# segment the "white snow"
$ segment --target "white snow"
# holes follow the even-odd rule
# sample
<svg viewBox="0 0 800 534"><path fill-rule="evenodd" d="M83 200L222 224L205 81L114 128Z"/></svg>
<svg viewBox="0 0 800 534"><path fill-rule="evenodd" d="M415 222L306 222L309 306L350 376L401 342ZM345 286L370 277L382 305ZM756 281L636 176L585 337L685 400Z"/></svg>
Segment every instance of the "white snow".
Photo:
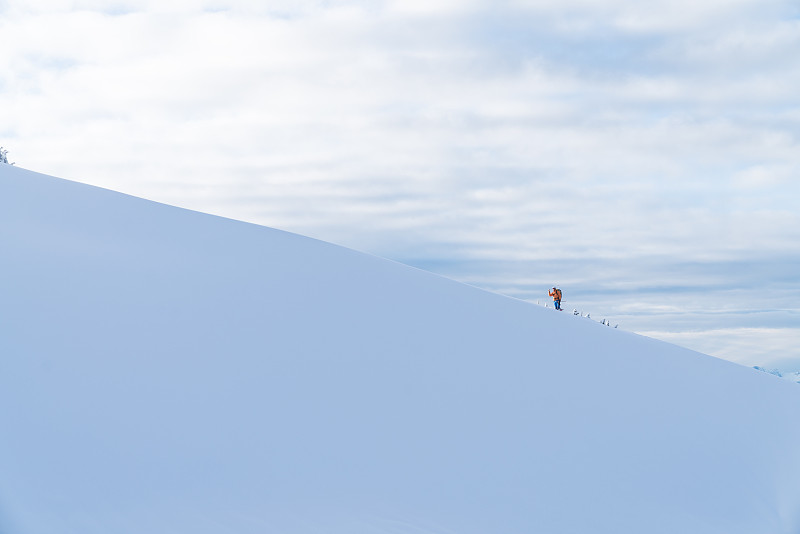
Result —
<svg viewBox="0 0 800 534"><path fill-rule="evenodd" d="M783 372L777 369L771 369L765 368L758 366L754 366L753 368L760 371L771 374L778 377L793 381L800 384L800 372Z"/></svg>
<svg viewBox="0 0 800 534"><path fill-rule="evenodd" d="M472 288L413 268L293 234L176 208L8 166L0 167L0 530L4 534L238 533L551 534L800 533L800 425L785 425L800 413L800 386L761 372L574 316Z"/></svg>

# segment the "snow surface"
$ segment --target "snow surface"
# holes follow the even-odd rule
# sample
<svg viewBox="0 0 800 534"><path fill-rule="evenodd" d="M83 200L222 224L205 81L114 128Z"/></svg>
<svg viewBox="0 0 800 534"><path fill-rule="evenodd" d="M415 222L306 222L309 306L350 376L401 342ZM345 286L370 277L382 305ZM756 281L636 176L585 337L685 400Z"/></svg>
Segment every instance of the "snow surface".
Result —
<svg viewBox="0 0 800 534"><path fill-rule="evenodd" d="M770 369L757 366L752 367L757 370L771 374L778 377L783 378L787 380L791 380L797 383L800 383L800 372L783 372L778 369Z"/></svg>
<svg viewBox="0 0 800 534"><path fill-rule="evenodd" d="M3 165L0 171L0 530L3 534L216 533L571 534L800 533L800 425L785 425L800 413L800 387L761 372L577 317L484 291L396 263L293 234L172 207Z"/></svg>

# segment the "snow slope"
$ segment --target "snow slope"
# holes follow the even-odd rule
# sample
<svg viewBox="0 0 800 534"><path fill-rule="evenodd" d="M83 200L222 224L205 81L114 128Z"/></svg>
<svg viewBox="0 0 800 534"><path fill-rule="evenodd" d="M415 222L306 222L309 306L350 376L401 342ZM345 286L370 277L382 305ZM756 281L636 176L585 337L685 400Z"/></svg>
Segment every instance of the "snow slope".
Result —
<svg viewBox="0 0 800 534"><path fill-rule="evenodd" d="M799 533L800 529L800 426L783 424L800 413L800 387L767 374L599 324L593 321L482 291L409 267L289 233L171 207L0 164L0 530L3 534L242 533L350 534ZM583 369L579 377L561 370Z"/></svg>

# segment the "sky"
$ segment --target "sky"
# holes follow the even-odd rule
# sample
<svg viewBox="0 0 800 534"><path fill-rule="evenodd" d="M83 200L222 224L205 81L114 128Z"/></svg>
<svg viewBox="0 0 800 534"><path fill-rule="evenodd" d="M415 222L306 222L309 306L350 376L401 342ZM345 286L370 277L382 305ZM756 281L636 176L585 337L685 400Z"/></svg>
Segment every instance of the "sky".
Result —
<svg viewBox="0 0 800 534"><path fill-rule="evenodd" d="M406 263L483 288L544 305L549 287L557 285L564 291L564 306L634 331L748 365L800 370L800 45L800 4L786 0L633 1L541 0L180 1L0 1L0 142L21 167L179 206L296 232Z"/></svg>

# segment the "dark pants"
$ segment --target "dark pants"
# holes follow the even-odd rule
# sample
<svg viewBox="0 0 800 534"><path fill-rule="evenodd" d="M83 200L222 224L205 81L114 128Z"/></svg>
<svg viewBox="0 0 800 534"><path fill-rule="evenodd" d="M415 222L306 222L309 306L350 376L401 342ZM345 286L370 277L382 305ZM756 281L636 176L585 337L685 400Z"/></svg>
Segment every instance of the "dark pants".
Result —
<svg viewBox="0 0 800 534"><path fill-rule="evenodd" d="M561 310L560 303L561 305L561 300L559 299L555 299L554 301L554 305L555 309L560 310Z"/></svg>

